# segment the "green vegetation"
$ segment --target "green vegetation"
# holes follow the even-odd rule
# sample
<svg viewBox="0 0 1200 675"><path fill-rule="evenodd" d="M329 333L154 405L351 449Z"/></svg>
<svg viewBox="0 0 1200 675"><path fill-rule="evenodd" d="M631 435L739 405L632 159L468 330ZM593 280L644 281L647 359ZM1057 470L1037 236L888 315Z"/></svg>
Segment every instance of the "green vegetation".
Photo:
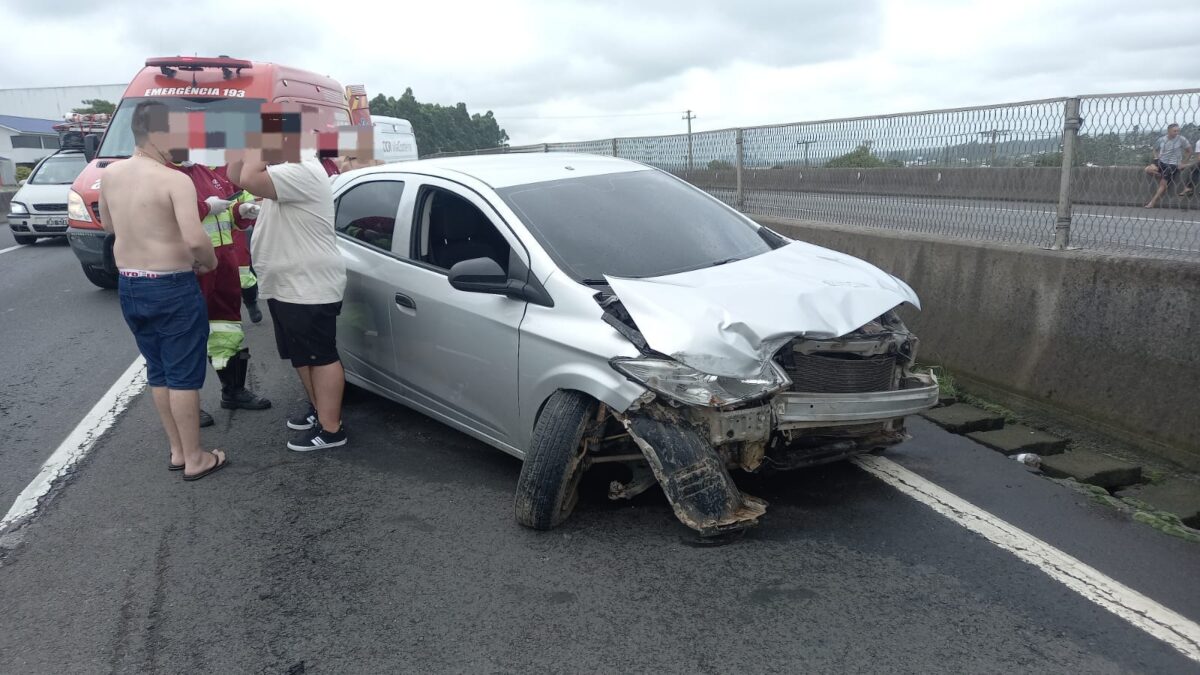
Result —
<svg viewBox="0 0 1200 675"><path fill-rule="evenodd" d="M90 114L104 113L105 114L114 114L116 106L114 103L101 99L82 100L83 107L71 109L73 113Z"/></svg>
<svg viewBox="0 0 1200 675"><path fill-rule="evenodd" d="M903 162L899 160L884 160L872 154L869 145L864 143L851 152L831 160L825 164L825 168L868 168L903 167Z"/></svg>
<svg viewBox="0 0 1200 675"><path fill-rule="evenodd" d="M420 153L426 155L444 152L464 151L505 146L510 138L499 125L492 111L481 114L469 114L466 105L460 102L453 106L419 102L415 97L411 88L407 88L399 99L380 94L370 101L369 108L373 114L397 117L408 120L412 125Z"/></svg>
<svg viewBox="0 0 1200 675"><path fill-rule="evenodd" d="M32 171L30 167L21 165L17 165L15 169L15 177L17 181L23 180L27 179Z"/></svg>
<svg viewBox="0 0 1200 675"><path fill-rule="evenodd" d="M715 171L719 170L726 171L735 169L734 165L727 161L723 160L713 160L708 163L707 168L708 170Z"/></svg>

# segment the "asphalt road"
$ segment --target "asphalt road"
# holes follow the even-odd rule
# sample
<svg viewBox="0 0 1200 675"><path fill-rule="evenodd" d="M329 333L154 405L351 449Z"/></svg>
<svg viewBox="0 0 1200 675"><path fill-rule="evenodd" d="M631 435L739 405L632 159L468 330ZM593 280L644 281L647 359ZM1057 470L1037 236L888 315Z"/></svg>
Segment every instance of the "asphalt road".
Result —
<svg viewBox="0 0 1200 675"><path fill-rule="evenodd" d="M771 191L746 191L744 211L763 215L918 232L941 236L952 236L1046 247L1053 245L1057 215L1053 203L947 199ZM1087 250L1200 261L1200 209L1161 208L1150 210L1144 208L1080 204L1073 208L1071 245ZM712 189L711 193L730 204L734 201L734 190Z"/></svg>
<svg viewBox="0 0 1200 675"><path fill-rule="evenodd" d="M744 489L772 503L762 526L724 547L701 546L677 521L657 490L621 505L588 498L562 528L545 534L523 530L512 521L512 497L520 462L398 405L352 390L345 413L352 446L322 453L287 452L283 419L302 394L289 368L272 357L270 322L249 327L253 387L277 401L269 412L215 411L219 424L203 433L206 444L227 449L235 464L208 479L188 484L166 470L167 454L151 400L141 394L20 534L20 545L0 552L0 673L115 672L845 672L1197 672L1196 662L847 462L782 476L741 478ZM6 501L134 357L111 293L89 290L68 248L42 245L0 254L5 344L0 374L7 442L0 446L0 468ZM888 453L898 463L1193 620L1200 619L1200 546L1158 534L963 438L918 420L910 422L913 439ZM211 405L217 395L211 381L203 397Z"/></svg>

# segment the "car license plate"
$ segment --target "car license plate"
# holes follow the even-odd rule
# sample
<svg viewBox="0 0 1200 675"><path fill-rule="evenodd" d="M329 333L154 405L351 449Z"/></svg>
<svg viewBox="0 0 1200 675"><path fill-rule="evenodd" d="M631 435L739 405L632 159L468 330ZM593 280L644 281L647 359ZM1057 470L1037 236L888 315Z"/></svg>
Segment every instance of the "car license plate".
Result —
<svg viewBox="0 0 1200 675"><path fill-rule="evenodd" d="M52 217L47 219L47 226L68 226L68 219L64 217Z"/></svg>

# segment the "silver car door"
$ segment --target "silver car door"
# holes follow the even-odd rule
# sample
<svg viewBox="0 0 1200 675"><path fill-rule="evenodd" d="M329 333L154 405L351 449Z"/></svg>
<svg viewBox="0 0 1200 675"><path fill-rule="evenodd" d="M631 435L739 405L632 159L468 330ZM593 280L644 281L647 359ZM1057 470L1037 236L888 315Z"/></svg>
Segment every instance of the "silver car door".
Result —
<svg viewBox="0 0 1200 675"><path fill-rule="evenodd" d="M339 247L346 263L347 285L337 332L340 353L346 370L398 398L403 396L403 388L397 377L390 312L397 276L407 271L407 264L398 260L393 248L407 251L409 215L398 218L406 190L403 175L375 173L363 176L341 189L337 197L335 223L339 238Z"/></svg>
<svg viewBox="0 0 1200 675"><path fill-rule="evenodd" d="M448 258L493 257L507 270L512 255L527 266L528 254L489 203L476 192L457 183L439 178L414 176L408 188L414 200L411 226L410 273L396 288L392 314L397 368L406 386L408 397L419 407L498 445L512 447L518 423L517 370L518 333L527 303L506 296L459 291L450 286L447 273L452 261ZM460 231L446 233L445 228L451 220ZM437 241L430 247L431 234Z"/></svg>

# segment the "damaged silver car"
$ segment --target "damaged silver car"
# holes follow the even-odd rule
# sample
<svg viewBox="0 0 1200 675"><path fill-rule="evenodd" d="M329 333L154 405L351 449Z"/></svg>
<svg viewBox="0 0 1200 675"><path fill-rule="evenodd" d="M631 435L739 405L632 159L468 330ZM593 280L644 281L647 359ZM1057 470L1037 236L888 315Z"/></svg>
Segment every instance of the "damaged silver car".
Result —
<svg viewBox="0 0 1200 675"><path fill-rule="evenodd" d="M540 530L555 527L571 514L587 472L604 473L610 498L627 499L659 484L681 522L706 536L755 525L768 505L738 489L730 473L796 469L884 448L904 439L904 417L935 405L939 387L931 374L914 369L917 343L894 309L919 301L907 284L858 259L781 236L668 173L633 162L589 155L516 154L419 161L361 169L335 179L336 222L349 279L338 335L348 381L423 412L524 461L515 494L517 522Z"/></svg>

